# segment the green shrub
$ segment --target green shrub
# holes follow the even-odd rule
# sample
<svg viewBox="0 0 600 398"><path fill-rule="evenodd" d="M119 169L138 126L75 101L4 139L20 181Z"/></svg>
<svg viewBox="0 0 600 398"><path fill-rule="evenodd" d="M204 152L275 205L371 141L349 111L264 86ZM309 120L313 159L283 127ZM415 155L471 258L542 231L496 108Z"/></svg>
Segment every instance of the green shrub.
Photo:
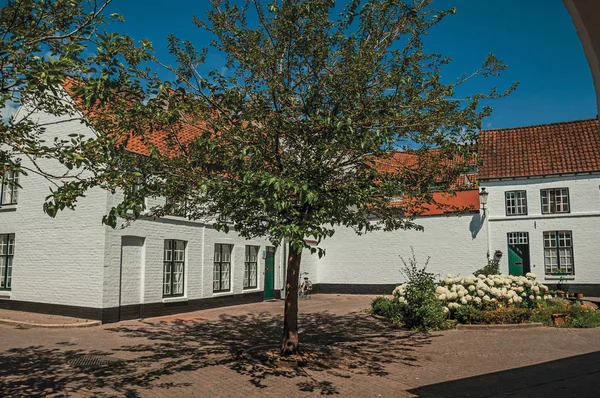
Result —
<svg viewBox="0 0 600 398"><path fill-rule="evenodd" d="M487 276L500 274L499 264L499 260L495 259L489 259L487 265L473 273L474 276L483 275Z"/></svg>
<svg viewBox="0 0 600 398"><path fill-rule="evenodd" d="M591 328L600 326L600 312L589 305L573 304L571 312L569 316L568 321L566 326L574 328Z"/></svg>
<svg viewBox="0 0 600 398"><path fill-rule="evenodd" d="M392 300L386 297L381 296L374 299L371 304L372 313L383 317L387 318L396 323L402 323L403 305L396 300Z"/></svg>
<svg viewBox="0 0 600 398"><path fill-rule="evenodd" d="M553 326L552 314L565 313L569 315L572 311L573 306L571 304L567 299L551 299L540 302L537 305L532 311L531 322L541 322L548 326Z"/></svg>
<svg viewBox="0 0 600 398"><path fill-rule="evenodd" d="M413 251L408 263L402 258L401 259L404 264L402 272L405 276L407 280L404 296L406 302L404 307L403 318L405 326L414 329L427 331L428 330L437 330L445 328L446 324L446 314L443 306L436 296L436 287L435 278L433 274L426 271L429 258L424 267L419 267L415 255Z"/></svg>
<svg viewBox="0 0 600 398"><path fill-rule="evenodd" d="M510 307L506 307L489 310L483 310L475 308L472 306L461 306L456 310L454 315L456 320L460 323L467 324L513 324L522 323L530 321L531 315L531 310L524 308Z"/></svg>

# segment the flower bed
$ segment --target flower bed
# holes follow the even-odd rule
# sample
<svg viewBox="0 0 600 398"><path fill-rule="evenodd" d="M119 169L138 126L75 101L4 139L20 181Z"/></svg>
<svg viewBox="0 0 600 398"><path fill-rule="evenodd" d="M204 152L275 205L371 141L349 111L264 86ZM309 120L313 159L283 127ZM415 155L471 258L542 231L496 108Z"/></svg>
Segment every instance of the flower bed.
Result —
<svg viewBox="0 0 600 398"><path fill-rule="evenodd" d="M548 287L536 281L534 274L529 273L525 276L486 275L457 277L449 276L441 281L436 290L436 298L443 303L446 312L452 314L462 306L469 306L476 309L485 310L508 307L529 308L535 307L536 303L551 298L545 293L549 291ZM392 294L400 302L407 302L404 296L408 284L404 284L397 287Z"/></svg>
<svg viewBox="0 0 600 398"><path fill-rule="evenodd" d="M429 287L417 278L411 278L410 282L398 286L393 292L393 300L381 297L373 301L372 312L389 319L395 323L418 329L427 330L444 328L443 319L437 320L434 328L423 321L415 322L413 314L418 311L424 314L417 319L437 319L436 310L431 303L426 305L422 297L430 297L441 305L446 318L464 324L515 324L529 322L541 322L548 326L571 327L600 327L600 311L591 306L551 296L548 287L537 281L533 273L522 276L488 275L457 277L450 276L436 283L430 282ZM430 274L423 273L428 279Z"/></svg>

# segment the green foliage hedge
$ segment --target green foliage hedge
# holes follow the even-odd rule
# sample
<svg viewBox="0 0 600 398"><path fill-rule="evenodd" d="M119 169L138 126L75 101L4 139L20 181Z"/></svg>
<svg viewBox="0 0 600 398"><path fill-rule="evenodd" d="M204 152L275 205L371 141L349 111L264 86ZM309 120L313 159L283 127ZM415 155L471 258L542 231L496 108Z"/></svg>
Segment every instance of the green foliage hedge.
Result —
<svg viewBox="0 0 600 398"><path fill-rule="evenodd" d="M402 324L403 322L402 307L403 305L396 300L390 300L389 298L381 296L383 297L377 297L372 301L371 306L371 310L373 314L381 316L391 320L395 323Z"/></svg>
<svg viewBox="0 0 600 398"><path fill-rule="evenodd" d="M530 310L526 308L508 307L489 310L483 310L475 308L471 306L462 306L457 309L454 315L456 320L460 323L467 324L515 324L529 322L532 314Z"/></svg>

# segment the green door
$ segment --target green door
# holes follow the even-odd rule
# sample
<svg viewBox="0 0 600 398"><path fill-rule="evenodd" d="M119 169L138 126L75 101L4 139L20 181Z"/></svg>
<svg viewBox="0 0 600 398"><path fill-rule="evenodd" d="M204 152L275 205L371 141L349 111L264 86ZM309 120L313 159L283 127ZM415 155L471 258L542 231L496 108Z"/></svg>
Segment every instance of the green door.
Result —
<svg viewBox="0 0 600 398"><path fill-rule="evenodd" d="M508 234L508 251L509 275L513 275L520 276L530 272L530 258L529 251L528 232L512 232Z"/></svg>
<svg viewBox="0 0 600 398"><path fill-rule="evenodd" d="M274 298L274 261L275 247L266 247L265 271L264 292L264 298L269 299Z"/></svg>

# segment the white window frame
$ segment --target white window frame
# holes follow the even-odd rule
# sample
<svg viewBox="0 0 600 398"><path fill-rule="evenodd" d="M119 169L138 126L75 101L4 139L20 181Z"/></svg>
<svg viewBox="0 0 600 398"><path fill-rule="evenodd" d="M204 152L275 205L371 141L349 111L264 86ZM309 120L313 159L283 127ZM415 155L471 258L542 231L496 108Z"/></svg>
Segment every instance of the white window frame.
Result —
<svg viewBox="0 0 600 398"><path fill-rule="evenodd" d="M573 242L572 231L544 231L543 234L544 260L544 269L546 275L575 275L574 264Z"/></svg>
<svg viewBox="0 0 600 398"><path fill-rule="evenodd" d="M163 297L179 297L184 295L185 287L185 258L186 242L181 240L169 239L164 241L163 281Z"/></svg>
<svg viewBox="0 0 600 398"><path fill-rule="evenodd" d="M0 234L0 291L10 291L12 287L12 273L15 245L15 234Z"/></svg>
<svg viewBox="0 0 600 398"><path fill-rule="evenodd" d="M226 244L216 243L214 251L213 280L213 293L231 292L231 283L232 269L231 258L233 254L233 244ZM229 251L223 249L228 246L229 247Z"/></svg>
<svg viewBox="0 0 600 398"><path fill-rule="evenodd" d="M244 274L243 289L254 289L258 287L258 258L260 250L260 246L245 245L245 252ZM253 249L255 251L253 254Z"/></svg>
<svg viewBox="0 0 600 398"><path fill-rule="evenodd" d="M570 213L570 205L569 188L552 188L550 189L544 189L540 191L541 200L542 214L551 214Z"/></svg>
<svg viewBox="0 0 600 398"><path fill-rule="evenodd" d="M19 177L19 171L7 171L5 175L0 178L0 206L16 205L18 201ZM8 197L11 200L7 200Z"/></svg>
<svg viewBox="0 0 600 398"><path fill-rule="evenodd" d="M513 216L526 215L528 214L527 201L527 195L525 190L517 190L513 191L505 191L505 207L507 216Z"/></svg>

